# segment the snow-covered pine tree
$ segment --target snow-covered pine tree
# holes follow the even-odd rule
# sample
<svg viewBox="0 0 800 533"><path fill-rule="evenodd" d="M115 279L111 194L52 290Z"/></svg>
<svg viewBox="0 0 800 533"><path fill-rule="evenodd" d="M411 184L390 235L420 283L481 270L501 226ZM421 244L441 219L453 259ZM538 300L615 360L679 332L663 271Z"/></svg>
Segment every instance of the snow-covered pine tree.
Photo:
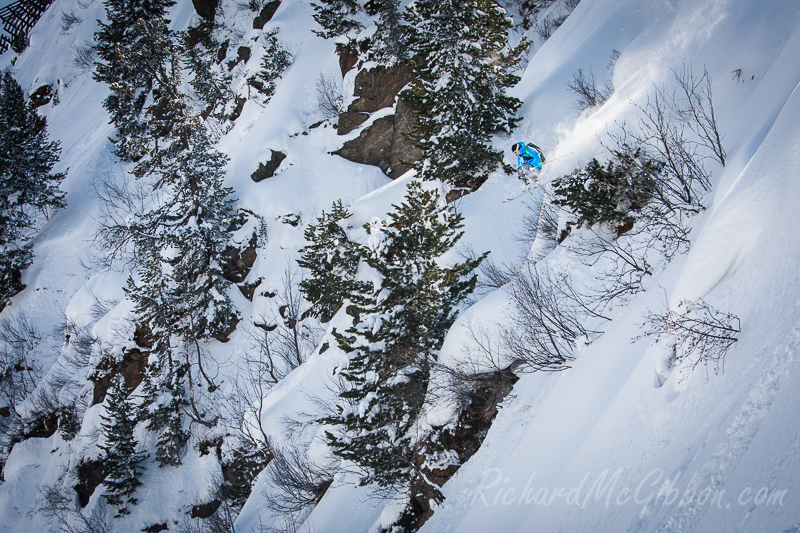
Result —
<svg viewBox="0 0 800 533"><path fill-rule="evenodd" d="M414 55L422 58L415 66L420 80L401 95L414 108L418 123L410 138L424 151L424 158L414 166L422 179L438 179L458 186L476 189L501 165L503 153L492 148L492 137L499 134L510 134L519 120L516 113L521 104L520 100L505 93L520 80L512 72L520 63L522 55L529 43L525 40L515 47L509 49L507 35L511 20L495 0L420 0L409 7L408 19L414 29L411 39Z"/></svg>
<svg viewBox="0 0 800 533"><path fill-rule="evenodd" d="M193 38L190 30L182 35L185 63L191 77L188 82L192 90L193 103L198 109L203 107L202 116L212 118L219 122L224 122L229 114L226 108L228 103L234 100L233 92L231 88L232 76L228 70L222 67L216 56L221 45L215 35L215 31L218 26L212 23L205 23L200 28L194 29L199 33L199 37Z"/></svg>
<svg viewBox="0 0 800 533"><path fill-rule="evenodd" d="M420 182L411 182L403 204L396 206L389 225L377 222L367 227L370 234L370 246L365 247L364 259L384 279L379 291L364 291L358 300L358 322L339 339L341 348L350 354L349 364L339 372L347 387L339 394L342 401L335 414L323 420L338 430L326 434L333 453L362 467L365 473L361 480L361 485L374 484L383 487L402 485L413 476L414 436L412 430L423 404L431 370L447 331L455 319L459 303L475 289L476 277L473 272L485 256L446 267L439 264L443 255L452 249L461 237L461 216L443 203L437 191L424 189Z"/></svg>
<svg viewBox="0 0 800 533"><path fill-rule="evenodd" d="M212 383L203 370L201 342L230 333L238 321L238 315L227 293L231 283L223 277L222 254L231 241L231 229L236 218L232 189L222 186L228 157L215 149L208 129L189 107L180 89L181 79L177 53L174 49L165 69L159 73L158 96L147 109L152 137L158 141L133 170L138 179L147 180L154 190L149 208L134 222L131 232L135 257L139 263L138 278L130 277L126 289L128 296L134 303L138 322L147 325L157 340L152 350L162 371L154 377L153 388L170 388L175 399L184 398L184 383L191 391L189 395L195 421L206 424L194 401L193 364L211 387ZM163 443L162 448L180 450L185 442L179 430L181 424L177 414L171 422L174 430L166 437L172 444ZM186 380L170 381L178 360L186 366ZM165 456L169 462L174 454L168 451Z"/></svg>
<svg viewBox="0 0 800 533"><path fill-rule="evenodd" d="M299 287L305 298L310 304L310 308L303 313L303 318L310 316L317 317L323 322L330 321L346 299L358 293L359 283L355 279L360 259L355 243L351 242L342 224L352 216L339 199L332 204L330 213L323 212L317 219L317 223L306 228L304 235L309 244L300 250L301 256L297 262L309 274L300 282Z"/></svg>
<svg viewBox="0 0 800 533"><path fill-rule="evenodd" d="M408 60L408 31L404 23L403 12L400 6L400 0L321 0L321 4L313 4L315 11L314 18L325 31L313 31L322 37L339 39L346 37L344 46L354 50L367 50L366 55L368 60L389 65ZM365 37L358 34L366 28ZM375 26L374 31L370 28L373 23Z"/></svg>
<svg viewBox="0 0 800 533"><path fill-rule="evenodd" d="M24 288L20 280L21 272L31 264L33 255L28 241L34 236L37 214L47 215L50 210L65 207L65 193L58 188L66 173L53 173L53 169L60 156L60 142L48 140L45 120L28 104L20 86L7 70L0 81L0 311L5 306L9 298Z"/></svg>
<svg viewBox="0 0 800 533"><path fill-rule="evenodd" d="M130 391L125 385L121 375L116 375L113 380L106 398L108 416L101 415L101 426L105 442L98 447L104 452L103 461L105 496L106 501L117 508L117 517L129 514L128 505L136 505L138 499L134 497L135 490L141 485L140 477L143 469L141 464L147 457L146 453L136 451L137 443L134 434L136 423L133 406L129 403L128 396Z"/></svg>
<svg viewBox="0 0 800 533"><path fill-rule="evenodd" d="M399 0L368 1L364 8L368 14L378 17L375 21L376 27L375 32L368 38L369 42L368 59L390 65L408 60L409 44L408 38L409 34L408 28L404 23L404 19Z"/></svg>
<svg viewBox="0 0 800 533"><path fill-rule="evenodd" d="M267 102L274 95L276 88L276 81L282 74L292 63L292 55L281 43L277 37L279 32L276 28L263 34L262 38L265 44L265 49L261 64L261 69L256 73L255 78L263 87L258 91L265 96Z"/></svg>
<svg viewBox="0 0 800 533"><path fill-rule="evenodd" d="M174 0L104 0L107 22L98 21L99 29L95 34L96 68L93 76L95 80L108 84L112 93L102 102L111 115L111 122L118 129L112 140L116 147L115 153L122 161L137 161L143 154L139 138L145 134L147 128L142 113L147 97L152 90L155 79L153 75L153 64L163 60L164 48L163 41L173 39L166 29L167 22L164 18L167 8L175 4ZM146 24L152 21L159 21L160 25Z"/></svg>
<svg viewBox="0 0 800 533"><path fill-rule="evenodd" d="M164 364L152 364L143 383L143 396L145 400L140 407L139 419L146 421L148 430L158 433L155 458L160 467L180 465L183 454L190 435L188 430L184 429L183 409L190 404L185 398L186 392L185 380L188 369L186 364L175 363L170 360Z"/></svg>
<svg viewBox="0 0 800 533"><path fill-rule="evenodd" d="M227 293L231 283L224 279L220 257L231 240L230 230L236 215L231 197L232 190L222 185L227 157L213 148L204 126L198 123L190 138L173 140L173 144L162 152L158 165L147 166L147 175L154 179L158 201L138 222L136 246L137 256L143 259L138 282L130 278L127 289L128 295L134 301L139 319L148 324L156 335L162 332L180 339L186 349L197 349L196 343L230 331L237 320L237 314ZM188 149L174 153L174 143L188 143Z"/></svg>
<svg viewBox="0 0 800 533"><path fill-rule="evenodd" d="M362 12L363 8L361 4L358 0L320 0L320 3L311 3L315 11L314 18L324 31L313 30L315 34L325 38L336 38L347 34L352 31L361 29L363 25L357 21L355 16Z"/></svg>

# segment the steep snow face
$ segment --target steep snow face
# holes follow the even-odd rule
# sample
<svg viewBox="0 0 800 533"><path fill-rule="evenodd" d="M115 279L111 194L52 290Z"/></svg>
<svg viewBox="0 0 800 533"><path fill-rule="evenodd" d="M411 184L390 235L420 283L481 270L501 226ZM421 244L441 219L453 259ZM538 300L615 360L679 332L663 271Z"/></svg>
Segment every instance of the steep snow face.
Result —
<svg viewBox="0 0 800 533"><path fill-rule="evenodd" d="M513 94L523 100L523 120L514 139L497 139L512 164L509 146L516 140L533 141L549 155L541 180L551 181L603 152L597 137L635 113L631 101L642 104L655 86L671 87L673 69L708 70L713 80L714 102L729 158L724 169L712 165L714 186L705 212L694 219L691 251L658 270L644 293L616 309L602 336L577 353L571 369L561 373L524 375L505 402L481 449L442 489L447 498L422 530L433 532L539 531L790 532L800 531L800 386L797 378L800 343L800 285L796 273L800 250L795 213L800 201L800 132L796 126L800 117L800 3L753 0L583 0L564 24L533 55ZM105 180L125 179L126 167L115 162L107 138L113 133L101 104L108 91L72 62L76 51L90 41L104 10L100 1L59 0L46 12L31 34L31 46L12 64L13 51L0 57L0 69L9 68L28 93L46 83L58 88L59 100L42 108L51 138L62 141L63 153L57 171L70 168L64 187L69 205L46 223L34 243L36 259L22 279L28 286L1 315L8 319L24 314L43 334L36 354L46 369L56 369L65 338L53 327L66 319L86 328L116 351L121 349L131 309L122 292L127 272L116 272L89 261L101 206L94 188ZM236 296L246 325L275 310L266 294L282 288L284 272L304 243L302 229L339 197L351 207L354 238L365 237L357 228L401 203L410 174L391 183L377 168L357 165L328 154L343 142L328 125L309 129L319 119L314 85L322 73L341 79L333 43L312 35L312 8L306 0L285 0L265 30L276 28L294 58L267 106L251 98L218 147L231 157L226 184L234 188L240 206L264 217L266 232L248 282L262 281L252 303ZM98 456L97 431L103 406L88 408L78 437L66 443L57 435L17 444L7 462L0 491L0 531L57 530L31 511L41 504L41 486L72 483L76 464ZM667 350L646 340L635 341L647 311L698 297L741 317L742 331L721 372L669 368ZM502 203L521 191L516 180L499 172L475 193L458 201L465 220L464 246L505 266L544 257L550 248L527 249L516 240L524 218L536 210L523 199ZM312 458L330 460L314 424L287 426L287 417L307 424L316 406L310 396L325 395L333 370L346 359L329 336L333 327L345 330L350 319L342 313L332 321L322 341L335 347L316 354L273 389L265 401L262 420L276 441L310 447ZM212 479L220 476L218 461L191 449L182 467L165 471L149 461L139 504L129 517L113 521L115 532L183 520L193 505L210 501ZM374 499L347 474L340 474L321 502L301 522L300 531L354 532L379 530L397 515L396 503ZM482 296L450 332L441 355L442 362L458 361L470 346L469 325L496 323L508 310L507 294L499 290ZM223 2L224 20L241 45L253 45L252 59L233 70L240 90L260 62L259 31L251 28L252 15L232 2ZM613 84L615 92L602 108L577 114L567 83L579 68ZM288 526L265 508L264 494L272 489L262 473L236 524L238 532ZM234 376L238 359L252 349L247 332L237 331L229 343L210 346L223 382ZM276 177L255 184L249 176L272 150L288 153ZM174 29L185 29L195 15L189 0L179 2L169 15ZM582 276L586 269L559 247L546 260ZM61 12L73 12L83 21L63 30ZM430 419L446 420L447 406L437 406ZM97 490L86 512L101 507ZM108 308L103 318L96 318L98 301ZM298 214L302 223L297 227L283 222ZM143 446L152 448L153 438L142 432ZM352 88L354 71L341 82Z"/></svg>
<svg viewBox="0 0 800 533"><path fill-rule="evenodd" d="M727 167L717 170L707 212L695 219L691 251L655 275L649 290L620 311L601 338L579 353L572 369L557 375L526 375L516 384L513 398L505 402L481 450L442 488L447 499L422 531L704 531L796 531L800 524L800 463L797 455L799 419L792 408L800 399L797 377L800 287L795 272L800 250L795 228L800 189L797 184L800 64L795 59L800 51L799 11L797 4L753 2L592 2L584 0L560 30L536 53L515 93L525 100L522 134L535 140L544 138L550 153L594 154L598 147L594 137L630 113L629 98L641 102L652 86L670 82L670 69L706 67L713 78L714 101L729 154ZM703 298L740 316L743 326L739 341L729 353L720 372L665 368L663 349L646 341L630 342L638 335L646 310L663 308L665 298L674 307L681 300ZM621 51L612 75L616 94L592 116L570 117L568 93L561 88L577 68L603 73L611 49ZM545 179L561 175L574 161L551 164L545 171ZM466 341L451 337L446 348L456 358Z"/></svg>

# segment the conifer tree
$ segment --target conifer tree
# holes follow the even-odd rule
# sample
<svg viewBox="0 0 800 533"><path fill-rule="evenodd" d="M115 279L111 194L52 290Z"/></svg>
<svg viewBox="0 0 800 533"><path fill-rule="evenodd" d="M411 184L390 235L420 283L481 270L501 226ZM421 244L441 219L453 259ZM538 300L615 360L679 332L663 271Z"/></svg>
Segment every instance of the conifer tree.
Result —
<svg viewBox="0 0 800 533"><path fill-rule="evenodd" d="M104 463L103 468L105 475L103 482L106 491L104 496L108 503L116 507L118 517L129 514L128 505L136 505L138 499L134 497L135 490L141 485L140 477L142 472L141 464L147 457L146 453L136 451L137 443L134 434L136 423L133 406L128 401L129 390L125 385L121 375L116 375L106 398L108 416L101 415L101 425L105 443L99 446L104 453Z"/></svg>
<svg viewBox="0 0 800 533"><path fill-rule="evenodd" d="M110 114L112 123L118 129L112 140L116 147L115 154L123 161L137 161L143 154L139 138L145 134L146 126L142 112L147 98L153 88L156 78L153 72L153 64L162 62L165 57L165 41L171 41L172 37L166 28L167 22L164 18L167 8L175 4L174 0L104 0L107 22L98 21L99 31L95 33L95 49L97 57L94 79L109 85L111 92L103 103Z"/></svg>
<svg viewBox="0 0 800 533"><path fill-rule="evenodd" d="M432 366L449 328L455 319L459 303L475 289L476 277L473 272L484 257L473 259L448 267L440 266L439 261L461 238L461 217L451 207L443 206L438 192L424 189L419 182L411 182L403 205L396 206L389 225L376 223L368 227L371 245L363 251L364 259L383 279L380 291L368 291L363 285L358 306L358 322L339 340L341 348L350 354L349 364L339 372L347 386L340 396L343 402L336 414L323 420L337 427L338 432L328 432L327 437L334 454L354 462L366 471L360 483L389 487L407 482L414 471L412 429L423 403Z"/></svg>
<svg viewBox="0 0 800 533"><path fill-rule="evenodd" d="M276 88L276 81L282 74L292 63L292 56L290 52L286 50L277 38L278 30L275 29L264 34L263 38L266 44L263 58L262 58L260 71L255 75L255 79L261 83L262 88L258 91L265 95L267 102L274 95Z"/></svg>
<svg viewBox="0 0 800 533"><path fill-rule="evenodd" d="M0 311L5 306L9 298L23 288L20 278L21 272L31 264L34 255L28 242L34 235L37 214L47 215L50 210L66 207L65 193L58 188L66 173L53 173L53 169L60 156L60 142L48 140L45 120L27 103L21 88L9 72L5 72L0 81Z"/></svg>
<svg viewBox="0 0 800 533"><path fill-rule="evenodd" d="M161 153L157 165L147 165L147 172L155 181L159 196L158 203L141 217L136 230L139 236L135 245L143 262L140 269L140 282L129 279L127 292L136 305L136 313L155 331L179 336L186 343L209 339L229 330L237 315L226 292L231 283L224 279L220 259L231 238L230 230L236 215L231 197L232 190L222 185L227 157L214 149L201 123L187 140L177 139ZM188 143L188 149L174 153L175 144Z"/></svg>
<svg viewBox="0 0 800 533"><path fill-rule="evenodd" d="M330 321L346 299L358 293L359 284L355 279L360 257L354 243L350 241L342 224L353 215L342 204L341 199L332 204L331 213L323 212L315 225L310 225L304 232L306 240L309 244L300 250L301 256L297 263L310 274L300 282L299 287L311 307L303 314L303 318L310 316L317 317L323 322Z"/></svg>
<svg viewBox="0 0 800 533"><path fill-rule="evenodd" d="M334 38L343 36L354 30L358 30L364 27L355 17L364 10L358 0L320 0L320 3L311 3L315 11L314 18L322 27L323 31L314 30L315 33L325 38Z"/></svg>
<svg viewBox="0 0 800 533"><path fill-rule="evenodd" d="M183 47L185 51L185 63L191 77L188 82L192 90L194 99L197 103L204 108L202 112L203 116L210 117L220 122L224 122L227 118L226 105L234 99L231 87L232 75L220 65L215 56L221 45L213 33L217 26L209 25L210 27L201 26L199 40L193 44L188 32L183 34Z"/></svg>
<svg viewBox="0 0 800 533"><path fill-rule="evenodd" d="M185 381L188 370L186 364L178 364L170 361L166 364L153 364L144 380L143 391L144 402L140 407L139 418L147 422L146 429L158 433L155 456L160 467L180 465L186 444L189 439L189 432L184 427L183 409L190 404L185 397L186 392Z"/></svg>
<svg viewBox="0 0 800 533"><path fill-rule="evenodd" d="M312 4L315 10L314 19L322 26L324 31L313 30L320 36L327 38L346 38L347 44L352 48L368 49L367 56L369 60L389 65L408 60L408 33L405 25L399 0L321 0L321 4ZM359 32L366 28L367 37L358 37ZM370 30L372 24L376 25L374 31Z"/></svg>
<svg viewBox="0 0 800 533"><path fill-rule="evenodd" d="M231 332L239 318L227 293L231 283L223 277L222 255L231 241L231 232L236 216L231 189L223 186L227 156L214 149L208 129L188 106L180 89L180 67L170 67L163 72L158 97L146 110L153 138L159 140L133 170L136 176L147 181L154 189L150 207L133 223L131 230L134 252L139 266L137 278L130 277L125 291L133 302L138 320L149 327L156 339L152 351L157 355L160 373L154 374L152 388L169 390L172 397L169 424L156 421L154 428L172 427L169 434L163 434L164 465L175 462L185 441L180 431L181 424L178 408L188 385L195 422L205 423L194 401L193 363L211 386L211 381L203 371L201 343ZM178 361L185 366L185 379L173 380ZM170 64L177 65L177 54L173 53ZM157 416L158 410L149 410L149 416Z"/></svg>
<svg viewBox="0 0 800 533"><path fill-rule="evenodd" d="M522 103L516 98L505 95L505 90L519 82L519 77L510 72L520 63L522 53L528 44L526 40L513 48L508 48L507 33L511 20L495 0L419 0L409 8L408 18L413 27L412 42L415 54L423 58L415 67L420 80L402 95L415 111L418 124L410 137L424 153L424 159L415 165L422 179L438 179L462 187L477 188L502 163L502 153L492 148L492 136L511 133L518 123L516 112Z"/></svg>

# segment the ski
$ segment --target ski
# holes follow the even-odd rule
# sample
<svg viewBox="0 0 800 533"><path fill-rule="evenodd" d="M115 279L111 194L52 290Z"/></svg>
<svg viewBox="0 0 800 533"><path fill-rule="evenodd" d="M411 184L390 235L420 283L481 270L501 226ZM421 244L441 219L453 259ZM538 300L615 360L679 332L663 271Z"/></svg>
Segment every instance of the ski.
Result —
<svg viewBox="0 0 800 533"><path fill-rule="evenodd" d="M532 187L529 187L525 189L524 188L523 192L517 195L510 198L508 198L502 201L502 203L507 203L517 199L523 196L527 193L531 192L532 193ZM542 203L537 197L532 194L533 199L541 206L539 207L543 207Z"/></svg>

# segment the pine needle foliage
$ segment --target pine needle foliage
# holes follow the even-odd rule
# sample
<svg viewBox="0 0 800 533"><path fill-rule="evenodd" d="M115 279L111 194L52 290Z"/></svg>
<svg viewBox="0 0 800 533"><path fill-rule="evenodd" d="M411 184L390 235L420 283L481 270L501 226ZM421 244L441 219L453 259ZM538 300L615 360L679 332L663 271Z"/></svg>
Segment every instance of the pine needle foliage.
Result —
<svg viewBox="0 0 800 533"><path fill-rule="evenodd" d="M511 20L495 0L420 0L409 8L408 19L413 29L411 40L415 56L421 58L413 64L420 80L401 95L415 112L418 123L410 137L424 153L424 158L414 166L422 179L437 179L462 187L477 188L502 164L502 153L491 146L493 136L511 133L520 119L515 115L521 104L519 99L507 95L505 91L520 80L512 71L519 65L528 43L525 39L516 47L509 49L507 35Z"/></svg>
<svg viewBox="0 0 800 533"><path fill-rule="evenodd" d="M142 484L140 479L143 468L141 464L147 457L146 453L135 451L138 444L134 435L136 420L133 406L128 399L130 391L125 385L121 375L116 375L107 396L107 416L101 415L101 425L105 443L99 446L105 455L103 469L105 477L102 483L106 490L104 497L109 504L117 508L117 517L129 514L128 505L136 505L138 500L134 496L137 488Z"/></svg>
<svg viewBox="0 0 800 533"><path fill-rule="evenodd" d="M65 193L59 189L60 183L66 177L66 172L52 172L60 156L60 142L48 140L46 122L28 103L20 86L7 70L0 81L0 311L5 306L9 298L22 289L21 272L32 264L33 256L29 241L35 234L35 226L39 215L47 216L49 212L66 206Z"/></svg>
<svg viewBox="0 0 800 533"><path fill-rule="evenodd" d="M297 263L309 274L300 282L299 288L311 306L303 313L303 318L311 316L318 318L323 322L330 321L346 299L359 292L359 283L355 279L360 257L354 243L350 241L342 225L352 215L340 200L334 202L329 213L323 212L315 224L309 226L305 231L305 239L309 244L300 250L301 256Z"/></svg>
<svg viewBox="0 0 800 533"><path fill-rule="evenodd" d="M632 153L624 154L603 164L594 159L581 169L577 169L571 174L558 179L554 182L555 198L554 203L567 208L578 216L577 225L591 226L598 223L605 223L615 227L633 227L637 214L649 201L655 190L656 178L663 164L646 157L640 149Z"/></svg>
<svg viewBox="0 0 800 533"><path fill-rule="evenodd" d="M363 291L356 306L357 322L339 340L341 349L350 354L349 364L338 372L344 384L337 413L323 420L337 429L326 434L334 454L361 467L364 472L360 484L390 487L406 484L414 472L413 428L423 403L432 367L447 331L457 315L457 306L475 288L476 276L472 273L484 257L446 267L439 264L440 258L454 247L461 237L461 216L443 204L437 191L424 189L419 182L411 182L403 205L396 206L389 225L376 221L367 227L371 243L362 249L363 258L383 279L380 289Z"/></svg>
<svg viewBox="0 0 800 533"><path fill-rule="evenodd" d="M144 134L146 127L142 113L147 98L153 88L152 59L163 53L163 32L153 32L154 26L146 23L158 20L165 29L168 21L164 20L167 9L175 4L174 0L104 0L107 21L98 21L99 29L95 34L95 65L94 80L107 84L112 91L102 104L110 114L111 122L118 129L112 140L116 147L115 153L122 161L137 161L142 155L137 143L131 143L131 138L136 138ZM145 50L152 61L133 60Z"/></svg>

